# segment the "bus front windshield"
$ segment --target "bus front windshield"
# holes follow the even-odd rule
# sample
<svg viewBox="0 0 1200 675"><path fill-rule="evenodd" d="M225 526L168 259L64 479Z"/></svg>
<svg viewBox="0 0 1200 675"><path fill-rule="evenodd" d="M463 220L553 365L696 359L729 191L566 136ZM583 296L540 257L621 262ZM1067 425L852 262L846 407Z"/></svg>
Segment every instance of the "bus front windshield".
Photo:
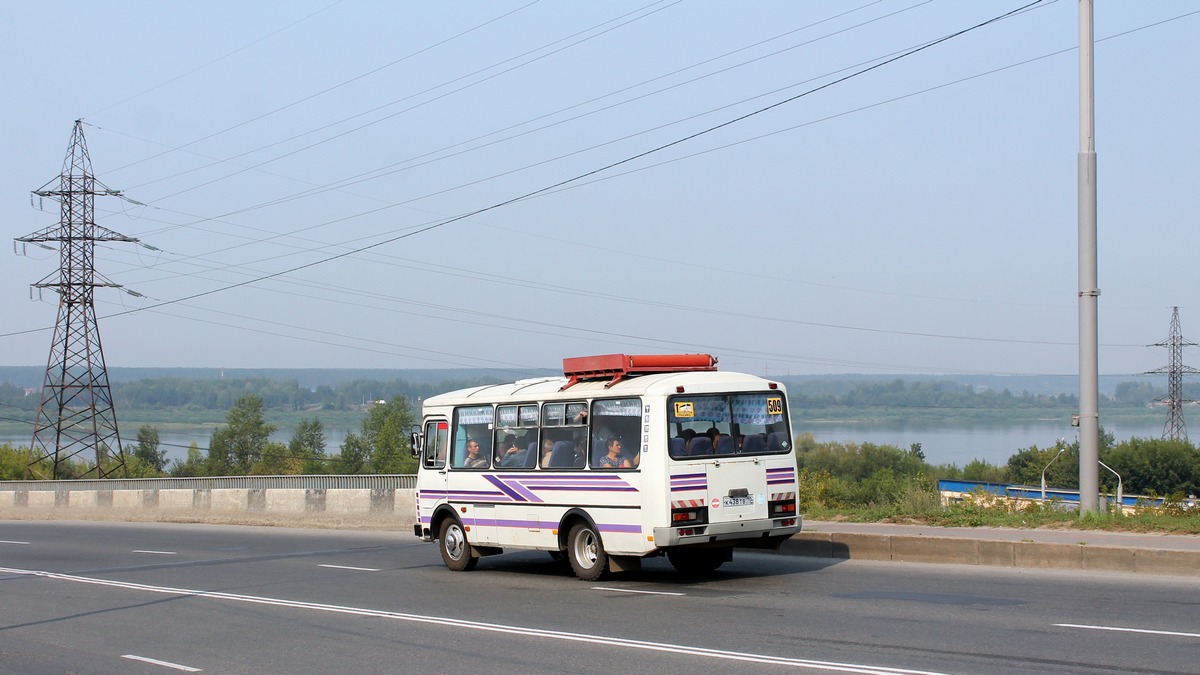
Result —
<svg viewBox="0 0 1200 675"><path fill-rule="evenodd" d="M668 400L668 416L670 433L669 448L671 457L678 460L725 455L749 455L784 454L792 451L783 394L775 392L756 393L674 396Z"/></svg>

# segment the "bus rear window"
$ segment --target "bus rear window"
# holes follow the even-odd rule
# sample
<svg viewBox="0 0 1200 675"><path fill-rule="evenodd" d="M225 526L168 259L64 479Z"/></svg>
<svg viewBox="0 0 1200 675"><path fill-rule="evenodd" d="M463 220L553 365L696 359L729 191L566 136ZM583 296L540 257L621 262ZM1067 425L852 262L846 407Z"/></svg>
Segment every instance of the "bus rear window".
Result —
<svg viewBox="0 0 1200 675"><path fill-rule="evenodd" d="M668 400L669 454L676 459L733 455L785 454L792 450L787 422L787 414L783 394L775 392L737 394L676 396Z"/></svg>

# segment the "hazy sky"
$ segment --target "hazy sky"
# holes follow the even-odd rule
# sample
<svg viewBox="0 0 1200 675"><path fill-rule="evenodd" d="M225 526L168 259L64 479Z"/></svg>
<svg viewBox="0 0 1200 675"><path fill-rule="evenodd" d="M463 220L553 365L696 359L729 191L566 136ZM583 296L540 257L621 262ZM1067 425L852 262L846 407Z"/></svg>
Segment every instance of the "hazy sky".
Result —
<svg viewBox="0 0 1200 675"><path fill-rule="evenodd" d="M152 245L105 244L97 248L97 270L142 298L105 288L95 296L109 366L312 367L559 367L562 357L596 353L712 352L724 368L760 373L1077 373L1076 155L1079 149L1077 1L1051 2L858 75L865 68L1020 7L1021 0L515 2L298 2L10 3L0 30L5 131L0 137L0 222L10 240L57 223L57 205L29 195L60 173L74 121L82 117L96 177L131 200L97 198L98 223ZM1167 338L1171 306L1179 306L1184 335L1200 340L1198 195L1200 8L1188 0L1096 2L1096 112L1099 190L1100 371L1133 374L1167 364L1167 350L1143 346ZM57 269L57 252L30 246L0 266L0 364L39 365L47 359L58 297L28 287Z"/></svg>

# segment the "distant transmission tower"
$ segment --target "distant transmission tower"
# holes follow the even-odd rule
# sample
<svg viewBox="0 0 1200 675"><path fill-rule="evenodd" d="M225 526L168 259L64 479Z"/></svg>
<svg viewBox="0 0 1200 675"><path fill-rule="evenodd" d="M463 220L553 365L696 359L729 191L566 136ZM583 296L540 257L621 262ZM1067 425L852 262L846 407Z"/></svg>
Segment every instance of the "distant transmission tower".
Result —
<svg viewBox="0 0 1200 675"><path fill-rule="evenodd" d="M1200 371L1182 364L1183 346L1196 346L1196 343L1184 341L1181 334L1179 319L1178 307L1173 307L1170 334L1167 340L1150 346L1168 347L1169 351L1169 366L1149 371L1145 374L1168 374L1168 395L1165 400L1168 410L1168 416L1164 426L1163 439L1170 440L1188 440L1185 423L1182 412L1183 405L1193 401L1183 399L1182 386L1182 375L1187 374L1196 374Z"/></svg>
<svg viewBox="0 0 1200 675"><path fill-rule="evenodd" d="M65 463L82 454L88 468L80 477L105 477L119 470L124 474L124 460L93 302L94 288L119 286L96 274L93 264L96 241L136 242L137 240L96 225L94 221L94 196L120 195L94 179L82 129L82 120L76 120L62 174L33 193L60 203L60 223L16 240L23 243L57 242L60 252L60 269L56 280L53 273L32 287L51 290L59 295L59 309L33 433L26 475L45 477L39 467L47 458L53 458L52 478L65 477Z"/></svg>

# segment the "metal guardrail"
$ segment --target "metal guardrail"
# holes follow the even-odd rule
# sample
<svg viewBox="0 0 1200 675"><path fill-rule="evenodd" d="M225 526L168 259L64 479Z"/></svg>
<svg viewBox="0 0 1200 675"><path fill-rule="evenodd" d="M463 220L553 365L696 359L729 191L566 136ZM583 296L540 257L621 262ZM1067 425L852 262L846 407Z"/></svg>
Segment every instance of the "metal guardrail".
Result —
<svg viewBox="0 0 1200 675"><path fill-rule="evenodd" d="M0 491L30 492L35 491L50 491L59 492L93 490L103 491L114 490L155 490L178 489L208 490L215 489L416 489L416 476L411 474L391 474L387 475L302 475L280 476L235 476L219 477L112 479L0 481Z"/></svg>

